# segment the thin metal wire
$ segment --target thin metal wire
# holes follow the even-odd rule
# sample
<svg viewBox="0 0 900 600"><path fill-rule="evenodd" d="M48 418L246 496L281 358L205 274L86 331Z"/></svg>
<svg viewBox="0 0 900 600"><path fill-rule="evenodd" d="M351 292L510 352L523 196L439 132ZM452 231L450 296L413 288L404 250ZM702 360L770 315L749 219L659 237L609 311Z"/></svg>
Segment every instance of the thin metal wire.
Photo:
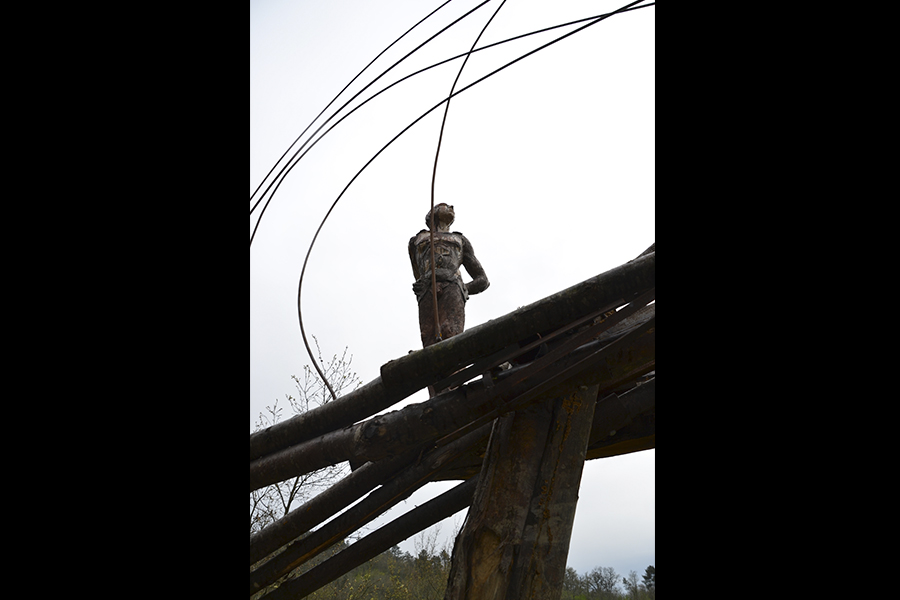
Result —
<svg viewBox="0 0 900 600"><path fill-rule="evenodd" d="M369 165L396 140L412 127L440 106L454 97L466 91L503 70L556 43L588 28L614 15L618 14L643 1L644 0L636 0L621 8L601 16L580 27L569 32L526 53L494 70L455 92L419 116L396 135L368 160L347 184L332 204L317 229L311 242L304 261L298 285L298 317L303 341L308 353L312 358L312 352L307 339L303 322L301 301L302 295L302 286L308 261L318 236L331 213L348 189ZM336 397L329 384L329 389L335 399ZM314 361L317 372L321 373Z"/></svg>
<svg viewBox="0 0 900 600"><path fill-rule="evenodd" d="M484 0L482 3L476 6L443 28L423 42L418 46L404 56L389 67L370 82L358 92L348 100L336 111L314 132L310 136L300 147L294 154L285 166L281 170L276 178L272 180L269 185L263 193L261 197L257 200L256 204L251 208L250 213L251 215L256 209L262 200L266 195L274 184L276 186L270 195L268 200L265 204L258 219L257 224L251 237L250 243L252 247L252 242L259 224L262 218L262 213L264 213L274 195L275 191L280 185L287 173L285 172L287 169L288 173L296 164L296 160L293 164L290 164L290 161L294 159L303 149L310 141L325 125L345 108L354 100L366 90L385 75L417 51L454 26L483 6L487 4L491 0ZM349 114L345 115L338 123L351 114L357 109L353 109ZM321 135L316 141L313 146L319 141L324 134ZM357 107L358 108L365 104L369 100L367 100ZM270 174L274 170L278 163L270 170ZM325 132L326 134L335 126L332 126L329 130ZM318 116L313 120L313 124L319 117ZM309 129L309 125L304 131L304 132ZM279 162L284 158L284 154L279 161ZM286 150L285 155L288 154ZM310 122L310 127L312 124ZM310 145L310 150L312 147ZM304 156L306 154L304 151ZM409 33L410 29L407 33ZM407 34L403 34L404 36ZM347 87L349 87L349 83ZM321 112L319 116L321 116ZM368 99L371 100L372 98ZM337 125L337 123L334 124Z"/></svg>
<svg viewBox="0 0 900 600"><path fill-rule="evenodd" d="M277 166L310 128L347 89L370 67L386 52L417 27L452 1L453 0L447 0L443 4L427 15L387 46L352 79L344 87L322 110L297 137L273 166L257 187L250 197L250 202L265 182L274 171ZM259 203L259 201L250 211L251 215ZM378 79L376 78L369 85ZM400 62L399 60L394 66Z"/></svg>
<svg viewBox="0 0 900 600"><path fill-rule="evenodd" d="M251 246L262 219L263 214L283 181L290 172L321 139L347 118L378 96L404 81L424 72L465 56L470 53L464 53L448 58L409 74L380 90L359 104L338 120L315 140L304 152L303 149L321 129L363 92L373 85L379 79L413 53L488 2L490 0L486 0L427 40L382 73L333 113L307 140L295 153L270 184L250 212L252 214L268 193L269 197L258 218L250 239ZM556 29L609 16L615 13L602 13L602 14L552 26L516 36L475 49L474 52L480 52L510 42ZM622 9L614 11L623 13L653 6L655 1L644 5ZM298 156L302 150L302 155Z"/></svg>
<svg viewBox="0 0 900 600"><path fill-rule="evenodd" d="M434 207L436 174L444 130L450 105L449 97L445 108L440 130L434 163L431 187L431 220L429 233L431 261L431 277L433 304L435 340L442 341L442 335L439 314L436 281L436 270L434 236L435 220ZM485 31L507 0L503 0L479 33L465 57L450 90L450 97L452 97L457 84L468 60Z"/></svg>

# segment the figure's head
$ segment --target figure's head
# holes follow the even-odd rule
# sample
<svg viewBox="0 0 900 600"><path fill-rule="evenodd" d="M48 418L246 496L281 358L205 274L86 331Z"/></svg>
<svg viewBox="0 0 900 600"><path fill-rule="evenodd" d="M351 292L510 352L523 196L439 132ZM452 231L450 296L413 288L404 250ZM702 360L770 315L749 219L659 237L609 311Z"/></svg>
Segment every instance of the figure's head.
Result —
<svg viewBox="0 0 900 600"><path fill-rule="evenodd" d="M435 210L434 219L436 228L449 227L455 219L455 212L453 206L441 203L434 206L434 212ZM431 227L432 210L429 210L425 217L426 226Z"/></svg>

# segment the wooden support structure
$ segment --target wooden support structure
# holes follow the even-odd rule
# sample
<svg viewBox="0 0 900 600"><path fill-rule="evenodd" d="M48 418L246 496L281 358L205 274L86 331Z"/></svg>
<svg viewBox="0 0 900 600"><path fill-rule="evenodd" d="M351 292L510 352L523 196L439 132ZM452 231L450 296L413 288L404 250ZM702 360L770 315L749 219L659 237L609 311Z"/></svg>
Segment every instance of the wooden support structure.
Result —
<svg viewBox="0 0 900 600"><path fill-rule="evenodd" d="M455 542L446 598L457 600L492 600L528 598L559 598L565 573L566 561L583 465L599 386L583 386L550 401L538 403L500 418L496 421L480 476L477 491L463 528Z"/></svg>
<svg viewBox="0 0 900 600"><path fill-rule="evenodd" d="M456 336L387 363L381 369L381 375L362 387L323 406L292 418L250 435L250 461L357 422L385 409L443 377L542 332L553 331L608 305L617 306L628 302L639 293L655 286L655 245L636 259L507 315L472 328Z"/></svg>
<svg viewBox="0 0 900 600"><path fill-rule="evenodd" d="M655 303L655 244L634 260L559 293L384 365L378 378L354 392L314 410L251 435L251 490L349 459L355 470L342 481L251 537L251 596L301 566L431 481L455 479L466 482L359 540L328 560L268 592L262 598L303 597L388 548L472 503L468 518L455 546L446 600L559 598L583 461L655 447ZM447 390L426 401L376 417L372 416L427 385ZM509 361L514 367L501 371L500 365Z"/></svg>
<svg viewBox="0 0 900 600"><path fill-rule="evenodd" d="M338 516L319 529L293 543L282 552L251 572L250 591L251 595L263 588L346 537L409 496L430 480L433 474L472 445L486 436L489 429L485 426L455 441L435 449L419 460L412 456L407 456L412 464L351 508Z"/></svg>
<svg viewBox="0 0 900 600"><path fill-rule="evenodd" d="M473 478L464 482L396 519L386 526L370 534L341 552L273 591L265 596L266 600L302 598L390 548L406 539L469 506L476 487L477 479Z"/></svg>

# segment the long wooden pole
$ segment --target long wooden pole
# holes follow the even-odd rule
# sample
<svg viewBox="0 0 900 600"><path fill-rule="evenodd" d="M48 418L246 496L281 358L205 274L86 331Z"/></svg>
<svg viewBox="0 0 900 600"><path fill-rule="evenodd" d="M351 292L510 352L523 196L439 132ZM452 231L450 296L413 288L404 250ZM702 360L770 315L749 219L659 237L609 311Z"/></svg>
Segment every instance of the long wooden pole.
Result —
<svg viewBox="0 0 900 600"><path fill-rule="evenodd" d="M499 378L496 385L488 388L480 381L440 394L434 398L313 439L252 462L250 466L250 491L345 460L374 460L403 452L430 441L438 439L475 422L484 422L510 410L518 403L532 402L554 393L555 389L576 381L584 385L602 383L605 390L610 390L651 370L655 365L655 318L650 320L608 346L595 341L552 362L550 354L545 357L546 363L533 363L527 367L538 371L532 376L518 376L518 372L510 371Z"/></svg>
<svg viewBox="0 0 900 600"><path fill-rule="evenodd" d="M292 418L250 435L250 460L255 459L357 422L385 409L415 392L476 360L489 356L540 331L553 330L577 319L618 298L629 300L635 295L655 285L655 250L583 282L498 318L471 328L453 338L413 352L383 365L380 376L362 387L323 406Z"/></svg>
<svg viewBox="0 0 900 600"><path fill-rule="evenodd" d="M255 564L282 546L298 538L351 504L388 479L410 463L415 456L403 454L381 461L366 463L330 487L306 502L280 519L250 537L250 565Z"/></svg>
<svg viewBox="0 0 900 600"><path fill-rule="evenodd" d="M481 467L482 457L486 452L483 441L465 460L470 461L469 473L465 477L455 476L447 479L468 479L470 491L464 505L445 515L437 504L427 503L415 509L415 517L410 513L383 527L327 561L327 566L315 567L311 573L299 577L306 582L298 586L305 593L329 582L390 547L428 527L469 504ZM589 445L593 446L607 439L628 437L628 425L635 419L655 406L655 379L620 396L612 394L597 401L593 416ZM327 518L369 490L377 469L382 469L392 463L398 464L407 458L401 457L376 463L368 463L334 486L291 513L299 522L313 525ZM273 545L264 550L260 547L266 541L251 539L251 564L277 548ZM280 538L289 542L309 529L295 529ZM458 472L461 468L452 461L437 473L442 474L449 468ZM360 487L359 492L340 500L355 487ZM289 525L287 516L278 523L285 528ZM593 458L589 449L585 460ZM332 511L328 505L340 504ZM262 532L274 530L276 526L271 526ZM442 478L432 476L430 480L438 480Z"/></svg>
<svg viewBox="0 0 900 600"><path fill-rule="evenodd" d="M489 433L489 426L485 426L444 446L435 449L428 453L356 504L304 538L297 541L276 556L250 573L250 595L254 594L371 521L390 508L408 497L416 490L427 483L434 474L484 438Z"/></svg>
<svg viewBox="0 0 900 600"><path fill-rule="evenodd" d="M492 434L477 488L464 525L455 542L445 600L518 600L522 598L541 600L559 600L586 449L599 385L577 389L552 401L536 404L498 419Z"/></svg>
<svg viewBox="0 0 900 600"><path fill-rule="evenodd" d="M288 581L264 596L263 600L284 600L304 597L392 547L400 542L469 506L476 486L476 479L473 478L458 485L412 510L362 539L354 543L344 550L296 578Z"/></svg>

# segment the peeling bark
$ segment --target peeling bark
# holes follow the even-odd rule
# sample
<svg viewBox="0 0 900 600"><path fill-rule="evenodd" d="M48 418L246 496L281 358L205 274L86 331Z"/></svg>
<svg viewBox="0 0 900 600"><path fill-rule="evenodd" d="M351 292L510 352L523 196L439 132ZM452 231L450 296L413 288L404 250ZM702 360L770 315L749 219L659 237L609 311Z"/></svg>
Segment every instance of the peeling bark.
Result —
<svg viewBox="0 0 900 600"><path fill-rule="evenodd" d="M560 597L577 498L598 387L591 386L504 416L495 422L475 496L464 527L456 539L451 570L445 600L520 600L525 599L556 600Z"/></svg>

